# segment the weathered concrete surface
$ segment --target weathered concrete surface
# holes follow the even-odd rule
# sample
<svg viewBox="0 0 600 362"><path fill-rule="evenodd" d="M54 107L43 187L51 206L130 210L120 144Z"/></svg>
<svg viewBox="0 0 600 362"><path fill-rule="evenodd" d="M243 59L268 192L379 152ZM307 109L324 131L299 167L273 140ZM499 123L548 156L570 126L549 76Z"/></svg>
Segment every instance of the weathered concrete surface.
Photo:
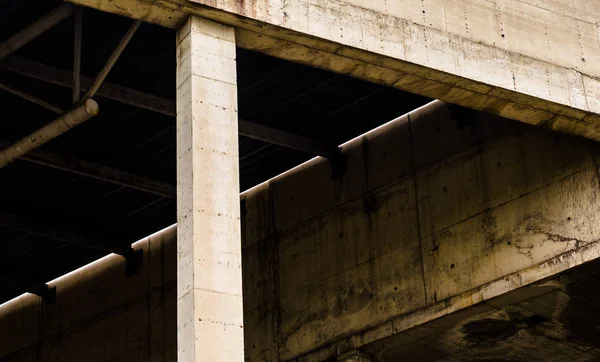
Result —
<svg viewBox="0 0 600 362"><path fill-rule="evenodd" d="M235 53L235 34L233 28L191 15L177 33L177 218L178 222L177 251L177 293L178 361L240 361L244 360L242 289L238 138L237 87Z"/></svg>
<svg viewBox="0 0 600 362"><path fill-rule="evenodd" d="M475 304L600 256L598 221L600 215L597 169L592 143L479 113L434 103L345 145L343 150L348 156L348 173L332 180L328 163L323 160L313 160L245 193L245 212L243 216L246 311L246 325L265 330L274 324L273 340L247 333L246 354L249 359L277 360L270 353L278 349L280 360L321 361Z"/></svg>
<svg viewBox="0 0 600 362"><path fill-rule="evenodd" d="M570 362L597 361L600 357L600 318L600 300L598 292L600 277L600 262L596 261L574 268L553 277L516 290L410 330L365 346L363 350L373 354L379 362L413 361L417 362L450 361Z"/></svg>
<svg viewBox="0 0 600 362"><path fill-rule="evenodd" d="M255 361L323 361L407 332L413 328L473 306L489 313L490 299L600 257L597 146L590 142L476 112L436 102L343 145L343 151L348 157L347 173L333 180L327 160L315 159L241 194L242 219L245 359ZM0 333L11 337L0 344L0 358L9 361L49 360L74 361L91 351L95 359L172 361L175 357L176 258L174 229L139 245L146 250L144 268L133 277L125 278L124 265L114 256L54 283L58 288L57 304L42 308L36 298L28 295L0 308Z"/></svg>
<svg viewBox="0 0 600 362"><path fill-rule="evenodd" d="M537 125L598 140L600 136L600 46L598 23L600 4L591 0L571 2L523 0L469 0L461 1L439 0L376 1L362 0L254 0L250 1L230 0L68 0L75 3L172 27L182 20L187 12L238 27L239 46L293 61L368 80Z"/></svg>
<svg viewBox="0 0 600 362"><path fill-rule="evenodd" d="M60 361L171 361L177 358L176 263L176 228L172 226L135 244L134 248L144 250L144 263L136 275L126 277L126 267L122 257L111 255L51 282L58 290L58 303L46 305L37 297L27 294L2 305L0 309L0 360L9 362Z"/></svg>
<svg viewBox="0 0 600 362"><path fill-rule="evenodd" d="M338 355L337 361L340 362L372 362L375 360L368 355L362 352L358 351L352 351L339 356Z"/></svg>

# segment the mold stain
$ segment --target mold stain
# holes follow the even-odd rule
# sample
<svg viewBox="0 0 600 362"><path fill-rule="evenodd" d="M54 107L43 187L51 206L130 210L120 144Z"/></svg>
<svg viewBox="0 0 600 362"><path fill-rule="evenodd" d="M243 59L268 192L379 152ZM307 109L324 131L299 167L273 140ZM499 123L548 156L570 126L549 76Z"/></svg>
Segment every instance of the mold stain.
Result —
<svg viewBox="0 0 600 362"><path fill-rule="evenodd" d="M534 315L523 318L517 315L509 315L509 319L485 318L470 322L464 325L461 330L464 335L464 339L468 342L480 345L490 345L502 342L516 335L519 331L531 328L547 320L539 315Z"/></svg>
<svg viewBox="0 0 600 362"><path fill-rule="evenodd" d="M346 314L353 314L359 312L363 309L370 304L374 297L373 293L371 291L364 289L359 292L356 291L355 288L351 287L346 295L338 297L334 306L331 311L331 315L335 318L339 318Z"/></svg>
<svg viewBox="0 0 600 362"><path fill-rule="evenodd" d="M462 327L462 331L464 334L467 341L478 344L500 342L505 340L515 335L518 331L517 325L507 320L488 318L484 318L484 319L473 321L466 324Z"/></svg>

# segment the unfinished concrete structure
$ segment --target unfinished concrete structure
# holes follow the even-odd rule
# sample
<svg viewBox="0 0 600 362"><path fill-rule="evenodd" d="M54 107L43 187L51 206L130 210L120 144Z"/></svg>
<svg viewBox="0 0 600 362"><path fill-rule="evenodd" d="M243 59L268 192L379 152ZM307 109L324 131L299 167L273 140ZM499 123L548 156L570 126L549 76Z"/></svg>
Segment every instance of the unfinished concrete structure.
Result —
<svg viewBox="0 0 600 362"><path fill-rule="evenodd" d="M598 152L600 109L600 5L593 1L476 0L334 1L75 0L64 2L6 1L0 9L3 23L0 57L2 99L7 115L24 120L5 125L0 161L2 246L3 304L0 308L0 357L8 361L404 361L595 361L600 354L598 278L600 195Z"/></svg>

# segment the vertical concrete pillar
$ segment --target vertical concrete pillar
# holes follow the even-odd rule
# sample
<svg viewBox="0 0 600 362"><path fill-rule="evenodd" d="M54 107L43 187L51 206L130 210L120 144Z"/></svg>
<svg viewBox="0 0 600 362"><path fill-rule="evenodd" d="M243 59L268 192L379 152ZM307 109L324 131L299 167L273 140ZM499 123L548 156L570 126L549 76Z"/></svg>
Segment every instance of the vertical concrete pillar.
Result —
<svg viewBox="0 0 600 362"><path fill-rule="evenodd" d="M177 39L177 208L178 228L177 269L178 286L177 314L178 362L218 361L243 361L243 330L239 185L237 98L234 28L193 16L178 30Z"/></svg>

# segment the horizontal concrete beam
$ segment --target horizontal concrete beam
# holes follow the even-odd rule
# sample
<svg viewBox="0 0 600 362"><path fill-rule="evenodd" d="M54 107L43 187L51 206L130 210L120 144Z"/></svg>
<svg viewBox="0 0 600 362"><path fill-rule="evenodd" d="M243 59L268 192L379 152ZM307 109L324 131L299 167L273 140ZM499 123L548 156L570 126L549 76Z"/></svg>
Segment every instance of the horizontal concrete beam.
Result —
<svg viewBox="0 0 600 362"><path fill-rule="evenodd" d="M238 120L239 133L240 135L272 144L314 155L322 156L326 158L332 158L337 150L336 145L328 145L327 143L310 138L297 135L243 120Z"/></svg>
<svg viewBox="0 0 600 362"><path fill-rule="evenodd" d="M74 244L93 249L110 253L114 253L122 255L126 255L130 253L130 245L133 240L128 240L122 236L116 235L107 236L100 233L91 233L77 229L71 225L62 224L49 218L44 220L27 215L4 212L0 212L0 225L12 229L38 235L49 238Z"/></svg>
<svg viewBox="0 0 600 362"><path fill-rule="evenodd" d="M238 46L293 61L409 91L558 131L600 140L600 68L600 50L596 25L588 19L589 13L600 13L600 6L592 2L560 9L547 5L536 7L523 0L515 0L501 7L473 0L463 5L452 3L429 5L413 0L403 6L365 1L316 2L309 1L294 5L282 3L278 0L241 2L233 0L216 3L208 0L120 0L116 1L68 0L78 4L171 27L180 22L187 12L237 27ZM527 32L527 47L519 39L520 32ZM557 59L557 53L565 54Z"/></svg>
<svg viewBox="0 0 600 362"><path fill-rule="evenodd" d="M336 152L334 145L329 145L323 142L306 137L300 136L248 121L239 120L239 131L240 135L265 142L315 155L329 157ZM120 85L104 82L98 90L98 95L105 97L112 100L172 117L176 117L176 110L175 101ZM15 73L28 77L64 87L71 87L73 76L72 72L16 56L10 56L0 63L0 67ZM94 82L93 78L81 75L81 88L86 91Z"/></svg>
<svg viewBox="0 0 600 362"><path fill-rule="evenodd" d="M4 58L10 54L16 51L42 34L60 22L71 16L73 13L73 7L68 4L63 4L38 19L32 23L24 27L7 39L0 43L0 59Z"/></svg>
<svg viewBox="0 0 600 362"><path fill-rule="evenodd" d="M169 183L164 181L156 180L110 167L55 153L46 151L42 149L37 149L20 158L20 160L48 167L83 176L148 193L170 198L175 198L175 185ZM0 140L0 148L10 144L10 142Z"/></svg>
<svg viewBox="0 0 600 362"><path fill-rule="evenodd" d="M132 88L105 82L100 87L97 92L98 95L109 99L151 111L170 116L175 116L175 102L155 95L137 90ZM73 75L71 71L61 69L35 61L16 56L9 56L0 62L0 67L6 70L34 79L64 87L72 87ZM92 85L94 81L93 77L81 75L81 90L88 90Z"/></svg>

